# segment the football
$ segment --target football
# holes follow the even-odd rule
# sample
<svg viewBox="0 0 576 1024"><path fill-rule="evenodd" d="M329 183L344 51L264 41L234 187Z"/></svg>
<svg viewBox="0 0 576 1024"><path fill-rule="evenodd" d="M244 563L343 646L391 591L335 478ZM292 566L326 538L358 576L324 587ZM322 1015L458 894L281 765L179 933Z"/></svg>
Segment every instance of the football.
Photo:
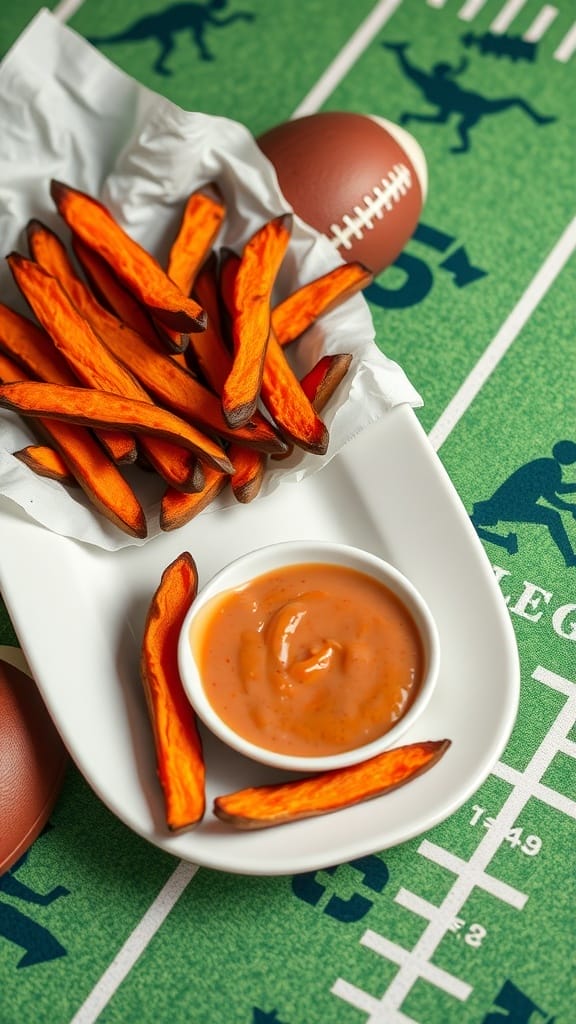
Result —
<svg viewBox="0 0 576 1024"><path fill-rule="evenodd" d="M0 662L0 875L6 872L25 852L40 833L47 822L61 788L68 759L67 753L33 680L18 669Z"/></svg>
<svg viewBox="0 0 576 1024"><path fill-rule="evenodd" d="M422 149L410 133L385 119L348 112L323 112L294 119L271 129L256 139L260 148L274 166L283 195L301 219L327 237L344 259L360 261L376 275L393 263L412 235L417 225L426 196L428 179L426 162Z"/></svg>

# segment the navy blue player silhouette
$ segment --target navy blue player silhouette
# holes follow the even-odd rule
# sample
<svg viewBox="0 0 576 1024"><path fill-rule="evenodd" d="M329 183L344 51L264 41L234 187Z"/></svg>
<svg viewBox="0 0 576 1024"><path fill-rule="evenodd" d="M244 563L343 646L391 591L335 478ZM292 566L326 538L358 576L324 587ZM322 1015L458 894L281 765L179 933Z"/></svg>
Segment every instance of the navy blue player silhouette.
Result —
<svg viewBox="0 0 576 1024"><path fill-rule="evenodd" d="M506 548L511 555L518 551L517 535L512 532L505 535L486 529L501 523L519 523L545 526L562 555L568 567L576 566L576 556L559 511L570 512L576 520L576 503L565 501L562 495L576 492L576 483L564 483L562 475L562 466L576 464L576 443L569 440L560 440L552 447L552 457L538 458L523 465L509 476L494 493L490 499L474 504L471 520L480 537Z"/></svg>
<svg viewBox="0 0 576 1024"><path fill-rule="evenodd" d="M477 92L465 89L454 80L468 68L468 61L464 56L458 65L453 66L446 62L437 62L429 73L412 63L406 55L408 43L393 43L383 42L383 47L395 53L405 75L418 86L425 100L437 108L436 112L427 114L404 112L399 121L404 125L411 121L445 124L453 114L458 118L456 129L460 139L460 144L449 149L453 153L464 153L470 149L470 131L485 116L502 112L512 108L519 108L538 125L544 125L556 121L554 117L541 115L525 100L517 96L494 98L486 97Z"/></svg>
<svg viewBox="0 0 576 1024"><path fill-rule="evenodd" d="M25 950L17 965L18 969L44 963L65 956L67 951L50 931L43 925L35 921L23 910L3 901L1 895L5 894L13 899L17 899L28 905L47 906L64 896L69 895L69 890L59 884L46 893L40 893L30 887L16 877L17 873L27 860L31 850L27 850L8 871L0 875L0 936Z"/></svg>
<svg viewBox="0 0 576 1024"><path fill-rule="evenodd" d="M143 16L119 32L104 36L88 36L88 41L94 45L141 41L152 39L158 43L160 51L152 67L159 75L170 76L172 72L167 65L167 61L176 46L175 36L182 32L188 32L196 46L200 59L204 61L211 61L215 58L205 42L205 32L208 27L225 27L238 20L249 22L254 19L254 13L241 11L221 16L217 14L227 6L227 0L207 0L206 4L191 2L174 4L160 10L156 13Z"/></svg>

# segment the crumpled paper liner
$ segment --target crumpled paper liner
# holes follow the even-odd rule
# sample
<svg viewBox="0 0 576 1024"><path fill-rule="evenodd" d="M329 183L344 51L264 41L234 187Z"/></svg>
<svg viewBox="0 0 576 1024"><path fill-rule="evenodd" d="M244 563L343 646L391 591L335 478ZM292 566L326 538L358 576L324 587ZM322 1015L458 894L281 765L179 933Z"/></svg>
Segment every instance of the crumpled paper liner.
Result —
<svg viewBox="0 0 576 1024"><path fill-rule="evenodd" d="M100 197L130 234L163 261L179 224L184 201L196 188L216 180L227 204L227 218L216 243L238 251L263 221L291 209L280 192L275 173L246 127L228 119L184 110L136 82L49 13L42 10L0 64L0 235L5 252L27 252L24 233L29 218L39 218L68 240L67 229L57 215L48 190L53 177ZM401 368L378 350L368 306L360 295L323 317L290 351L298 374L306 373L323 353L350 352L355 356L348 377L323 415L330 432L330 448L325 458L299 452L276 464L270 459L262 494L320 470L346 443L401 402L420 406L422 402ZM109 550L139 543L118 530L90 507L82 492L37 476L11 454L37 439L27 422L6 411L0 411L0 501L8 510L13 502L48 530ZM277 282L277 295L281 297L342 261L329 242L295 217L292 241ZM150 538L159 532L157 516L163 485L150 474L131 467L127 472L147 514ZM30 315L4 261L0 267L0 301ZM234 499L221 498L215 508Z"/></svg>

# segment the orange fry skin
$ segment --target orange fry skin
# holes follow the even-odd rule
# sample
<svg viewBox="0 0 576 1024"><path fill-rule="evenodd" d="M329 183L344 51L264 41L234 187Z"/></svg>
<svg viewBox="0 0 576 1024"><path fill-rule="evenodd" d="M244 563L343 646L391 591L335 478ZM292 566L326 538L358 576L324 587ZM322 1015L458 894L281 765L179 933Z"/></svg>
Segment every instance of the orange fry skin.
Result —
<svg viewBox="0 0 576 1024"><path fill-rule="evenodd" d="M186 354L211 389L220 396L232 364L232 355L225 342L218 290L218 282L215 257L209 257L197 275L194 285L194 295L207 312L208 320L206 330L191 336L189 347Z"/></svg>
<svg viewBox="0 0 576 1024"><path fill-rule="evenodd" d="M95 296L102 306L114 313L119 321L139 334L154 348L164 351L165 347L155 327L152 319L134 295L118 279L113 270L104 259L81 241L76 235L72 235L72 250Z"/></svg>
<svg viewBox="0 0 576 1024"><path fill-rule="evenodd" d="M194 712L186 696L179 674L177 658L177 641L184 617L197 592L198 576L194 560L188 552L182 552L164 571L147 613L141 652L141 676L153 731L156 754L157 772L163 792L167 825L172 832L194 827L202 818L205 810L205 767L201 740Z"/></svg>
<svg viewBox="0 0 576 1024"><path fill-rule="evenodd" d="M234 305L233 299L236 275L237 274L240 258L236 252L226 246L220 250L218 274L219 276L219 288L222 301L223 307L230 318L232 316Z"/></svg>
<svg viewBox="0 0 576 1024"><path fill-rule="evenodd" d="M170 249L167 267L168 275L185 295L190 295L198 272L210 252L225 217L225 206L217 186L212 184L213 194L200 189L190 195L186 203L177 235Z"/></svg>
<svg viewBox="0 0 576 1024"><path fill-rule="evenodd" d="M222 448L200 433L183 420L166 410L156 406L112 393L90 388L47 384L43 382L19 382L0 386L0 405L24 415L35 415L91 427L118 426L138 434L149 434L181 445L186 449L193 452L207 463L228 473L233 473L233 467Z"/></svg>
<svg viewBox="0 0 576 1024"><path fill-rule="evenodd" d="M314 409L318 414L322 411L347 373L352 361L352 355L347 353L339 353L322 356L312 369L299 381L304 393L311 403ZM287 453L272 455L273 460L282 460L291 454L293 450L293 445Z"/></svg>
<svg viewBox="0 0 576 1024"><path fill-rule="evenodd" d="M9 357L13 358L27 371L26 376L52 383L74 385L78 383L78 378L72 371L64 357L58 352L47 332L23 315L0 303L0 347ZM137 456L137 446L133 437L124 432L111 430L99 432L100 441L116 463L133 463Z"/></svg>
<svg viewBox="0 0 576 1024"><path fill-rule="evenodd" d="M65 460L56 449L46 445L29 445L12 454L37 474L66 484L75 483L74 477L71 473Z"/></svg>
<svg viewBox="0 0 576 1024"><path fill-rule="evenodd" d="M248 446L262 447L266 450L283 451L286 447L263 417L258 413L250 424L233 432L224 419L219 401L214 394L198 382L190 372L172 359L159 345L120 320L118 316L104 307L76 274L63 245L56 236L37 222L29 226L29 240L31 249L40 266L55 277L65 289L77 310L88 322L107 348L106 360L111 369L111 354L122 366L121 381L134 395L149 398L148 393L153 394L157 400L188 421L209 434L243 442ZM189 490L188 481L175 478L167 481L178 489ZM89 353L103 348L97 340L87 347ZM108 390L105 380L100 380L98 385ZM68 347L70 339L65 337L61 345ZM85 377L84 382L90 385L90 379Z"/></svg>
<svg viewBox="0 0 576 1024"><path fill-rule="evenodd" d="M171 330L187 335L189 332L204 329L206 318L205 313L195 301L182 293L151 254L128 235L102 203L85 193L53 179L51 183L51 195L60 214L73 232L79 236L83 242L101 255L130 290L159 321Z"/></svg>
<svg viewBox="0 0 576 1024"><path fill-rule="evenodd" d="M230 441L234 441L269 452L281 452L286 450L286 444L271 425L258 410L246 426L231 429L224 417L219 398L208 388L203 385L186 369L154 348L127 328L124 332L111 332L106 335L106 342L113 352L156 399L188 422L209 434Z"/></svg>
<svg viewBox="0 0 576 1024"><path fill-rule="evenodd" d="M260 491L264 477L266 464L266 456L262 453L255 450L246 448L240 445L231 445L227 452L234 467L234 471L230 479L232 490L237 501L245 504L251 502L257 496Z"/></svg>
<svg viewBox="0 0 576 1024"><path fill-rule="evenodd" d="M64 458L70 471L93 505L102 515L123 531L136 538L143 539L147 536L147 526L144 512L134 493L114 463L88 430L52 420L38 417L36 421L42 432ZM9 387L28 380L27 374L12 360L0 352L0 383Z"/></svg>
<svg viewBox="0 0 576 1024"><path fill-rule="evenodd" d="M301 387L317 412L321 412L347 373L352 361L352 355L348 353L339 353L324 355L307 374L300 381Z"/></svg>
<svg viewBox="0 0 576 1024"><path fill-rule="evenodd" d="M260 385L260 396L266 408L280 428L282 433L290 444L321 455L326 452L329 441L327 428L318 415L318 411L302 387L287 360L284 352L276 337L273 327L270 326ZM233 253L228 250L221 268L220 283L223 301L227 309L233 312L236 292L236 283L242 261Z"/></svg>
<svg viewBox="0 0 576 1024"><path fill-rule="evenodd" d="M327 451L329 440L328 430L316 411L286 359L285 354L271 329L269 337L261 385L261 399L287 439L295 445L313 453L321 455Z"/></svg>
<svg viewBox="0 0 576 1024"><path fill-rule="evenodd" d="M222 392L222 405L226 419L232 427L244 425L256 410L262 377L270 327L272 289L291 237L291 217L287 215L275 218L265 223L245 245L241 255L234 281L232 318L233 362Z"/></svg>
<svg viewBox="0 0 576 1024"><path fill-rule="evenodd" d="M284 346L297 338L320 317L368 286L373 280L373 273L358 262L351 262L339 266L298 288L272 309L272 325L280 344Z"/></svg>
<svg viewBox="0 0 576 1024"><path fill-rule="evenodd" d="M226 474L211 467L206 467L204 471L205 480L203 489L196 493L185 494L169 487L162 498L159 521L161 530L167 532L177 529L189 522L203 511L220 493L228 483L231 478Z"/></svg>
<svg viewBox="0 0 576 1024"><path fill-rule="evenodd" d="M95 332L90 315L96 303L89 290L75 274L64 247L56 235L36 222L33 229L29 228L31 247L43 260L44 266L13 253L8 256L8 262L15 280L41 323L80 381L89 387L99 388L152 404L152 399L135 378L102 341L100 335ZM142 436L139 442L146 457L159 474L171 485L186 490L195 490L195 462L191 455L180 447L161 439Z"/></svg>
<svg viewBox="0 0 576 1024"><path fill-rule="evenodd" d="M429 769L443 757L452 743L449 739L437 741L426 741L392 749L359 764L283 783L249 788L216 798L214 802L214 814L223 821L245 830L271 827L304 818L333 812L379 796L403 785Z"/></svg>

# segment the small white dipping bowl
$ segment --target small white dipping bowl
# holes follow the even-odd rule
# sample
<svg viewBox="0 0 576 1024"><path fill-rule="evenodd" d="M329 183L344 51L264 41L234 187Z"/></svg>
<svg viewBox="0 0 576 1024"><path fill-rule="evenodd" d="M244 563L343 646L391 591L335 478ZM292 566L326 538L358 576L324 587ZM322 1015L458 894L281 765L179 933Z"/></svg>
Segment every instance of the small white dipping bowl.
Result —
<svg viewBox="0 0 576 1024"><path fill-rule="evenodd" d="M260 548L239 557L216 574L199 592L184 621L179 638L178 653L179 670L185 691L198 716L215 735L231 748L251 759L276 768L306 772L325 771L361 762L397 744L401 736L412 726L428 704L438 678L440 654L438 632L429 608L412 583L394 567L377 556L349 545L312 540L300 540L279 543ZM206 603L220 594L248 583L258 577L278 568L309 563L324 563L347 567L369 575L389 588L408 609L419 632L424 654L424 669L419 688L411 704L403 716L377 739L358 747L334 754L318 756L299 756L273 751L245 739L224 722L208 700L191 643L190 635L194 620Z"/></svg>

